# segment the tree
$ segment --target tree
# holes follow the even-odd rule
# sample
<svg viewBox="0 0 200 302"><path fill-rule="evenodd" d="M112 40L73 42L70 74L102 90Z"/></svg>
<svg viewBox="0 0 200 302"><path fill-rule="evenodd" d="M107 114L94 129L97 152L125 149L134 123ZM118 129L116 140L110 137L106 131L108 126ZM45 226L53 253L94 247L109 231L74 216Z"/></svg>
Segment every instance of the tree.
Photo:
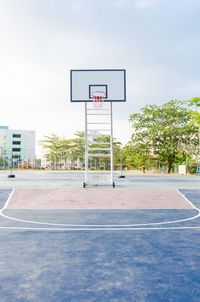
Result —
<svg viewBox="0 0 200 302"><path fill-rule="evenodd" d="M188 101L187 100L187 104L191 107L195 109L195 111L191 111L191 118L193 119L195 124L199 127L199 135L198 139L195 140L197 141L193 141L190 147L191 150L193 155L193 159L199 164L200 160L200 97L195 97Z"/></svg>
<svg viewBox="0 0 200 302"><path fill-rule="evenodd" d="M144 161L150 157L156 158L167 165L167 172L170 173L173 162L174 163L178 160L181 151L179 147L181 142L186 142L187 139L198 135L198 128L191 118L191 112L183 102L175 100L166 103L161 106L153 105L147 105L141 109L141 113L132 114L129 119L134 129L129 145L132 147L132 152L139 154Z"/></svg>
<svg viewBox="0 0 200 302"><path fill-rule="evenodd" d="M4 164L4 158L2 157L0 157L0 168L3 168Z"/></svg>
<svg viewBox="0 0 200 302"><path fill-rule="evenodd" d="M85 148L85 132L83 131L77 131L74 135L77 137L73 139L72 138L72 143L71 147L72 151L72 158L73 160L77 160L79 159L81 163L81 167L83 167L84 162Z"/></svg>
<svg viewBox="0 0 200 302"><path fill-rule="evenodd" d="M43 149L46 149L47 151L46 155L45 155L47 160L51 163L51 166L55 169L59 168L58 167L58 163L60 163L62 159L66 159L70 155L71 149L70 151L71 145L71 140L64 139L60 139L57 135L53 134L49 135L51 136L43 136L46 138L40 142L42 145Z"/></svg>
<svg viewBox="0 0 200 302"><path fill-rule="evenodd" d="M93 142L90 142L90 147L93 148L102 148L102 149L106 148L110 148L110 136L102 135L95 138L94 138ZM113 165L114 167L118 165L120 165L121 159L121 143L118 141L116 141L116 138L113 138ZM95 166L101 168L102 164L103 165L105 169L109 169L110 163L110 159L108 158L98 157L90 161L94 162L95 160L96 164ZM108 154L111 152L108 150L97 150L89 152L92 153L100 154L103 152L104 154Z"/></svg>
<svg viewBox="0 0 200 302"><path fill-rule="evenodd" d="M75 134L75 138L69 139L64 138L62 139L57 136L58 135L53 134L44 137L45 139L40 142L43 148L48 152L45 154L47 161L51 163L51 166L56 170L60 164L60 167L64 159L65 160L70 159L71 170L74 166L74 162L80 161L82 167L84 166L85 152L85 131L77 131ZM98 137L91 142L89 142L90 147L97 148L109 148L110 144L110 137L103 135ZM113 145L114 161L114 165L120 164L121 153L121 149L120 147L121 143L114 140ZM109 168L109 159L105 158L97 157L95 160L95 166ZM102 153L102 151L98 151L89 151L92 153ZM107 154L110 152L106 149L103 153Z"/></svg>
<svg viewBox="0 0 200 302"><path fill-rule="evenodd" d="M200 107L200 97L196 97L192 98L192 99L188 101L189 105L194 105L198 107Z"/></svg>
<svg viewBox="0 0 200 302"><path fill-rule="evenodd" d="M59 153L60 158L59 161L61 166L63 162L65 163L65 167L66 167L67 161L69 158L71 163L71 169L72 167L72 155L73 145L73 141L72 139L68 139L64 138L62 139L58 139L60 140L60 144Z"/></svg>
<svg viewBox="0 0 200 302"><path fill-rule="evenodd" d="M50 162L52 167L56 169L63 164L64 161L66 166L66 163L67 159L70 159L71 167L72 170L74 160L80 159L82 164L83 164L84 157L85 143L84 139L85 135L84 132L76 132L75 134L76 138L72 139L60 138L57 135L53 134L49 135L51 136L44 136L45 139L41 141L40 142L43 148L47 150L47 152L45 156L48 162Z"/></svg>
<svg viewBox="0 0 200 302"><path fill-rule="evenodd" d="M41 168L41 164L42 162L41 158L36 158L35 161L35 166L36 170L37 168Z"/></svg>
<svg viewBox="0 0 200 302"><path fill-rule="evenodd" d="M150 158L149 150L148 148L145 152L144 145L145 144L133 144L131 140L123 149L123 164L128 167L131 168L142 166L142 162L143 163L147 164L147 160Z"/></svg>
<svg viewBox="0 0 200 302"><path fill-rule="evenodd" d="M186 102L189 106L194 108L195 110L196 111L191 111L191 115L199 126L200 126L200 97L196 97L194 98L190 99L192 100L186 101Z"/></svg>
<svg viewBox="0 0 200 302"><path fill-rule="evenodd" d="M50 162L54 169L58 168L57 167L57 163L59 156L59 148L60 144L59 137L57 135L53 134L49 135L51 136L45 136L44 135L45 139L41 141L41 142L43 149L45 149L49 152L46 155L47 160Z"/></svg>

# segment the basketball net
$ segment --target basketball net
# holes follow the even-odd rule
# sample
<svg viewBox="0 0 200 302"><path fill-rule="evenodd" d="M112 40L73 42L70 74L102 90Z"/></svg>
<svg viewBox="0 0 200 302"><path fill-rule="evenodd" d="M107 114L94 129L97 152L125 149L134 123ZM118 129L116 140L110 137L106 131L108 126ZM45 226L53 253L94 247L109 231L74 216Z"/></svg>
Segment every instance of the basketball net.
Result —
<svg viewBox="0 0 200 302"><path fill-rule="evenodd" d="M103 100L102 96L94 96L93 102L95 110L96 109L102 109L103 105Z"/></svg>
<svg viewBox="0 0 200 302"><path fill-rule="evenodd" d="M93 91L92 95L93 99L94 108L97 109L102 109L103 107L103 101L106 96L105 92L101 91Z"/></svg>

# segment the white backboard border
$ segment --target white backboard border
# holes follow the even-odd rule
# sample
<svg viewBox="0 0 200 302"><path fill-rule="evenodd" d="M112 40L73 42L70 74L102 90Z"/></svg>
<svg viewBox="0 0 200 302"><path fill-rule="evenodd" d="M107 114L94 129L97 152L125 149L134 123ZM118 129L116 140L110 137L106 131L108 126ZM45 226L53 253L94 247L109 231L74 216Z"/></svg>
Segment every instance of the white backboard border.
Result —
<svg viewBox="0 0 200 302"><path fill-rule="evenodd" d="M93 102L93 98L91 98L91 91L95 86L101 90L101 87L105 90L106 94L106 98L104 98L104 102L126 102L126 70L124 69L72 69L74 70L70 70L70 101L74 103L79 102ZM110 74L114 72L114 74L121 74L121 78L122 80L120 84L120 87L123 92L120 97L119 99L115 98L113 99L109 97L109 86L107 82L106 84L106 76L104 76L105 78L103 83L98 83L94 81L93 83L92 78L88 85L87 95L85 92L85 97L81 98L82 97L74 97L73 86L74 82L73 81L73 77L75 73L83 73L87 74L85 73L89 74L89 72L93 73L93 76L96 72L101 75L101 72L105 74L110 72Z"/></svg>

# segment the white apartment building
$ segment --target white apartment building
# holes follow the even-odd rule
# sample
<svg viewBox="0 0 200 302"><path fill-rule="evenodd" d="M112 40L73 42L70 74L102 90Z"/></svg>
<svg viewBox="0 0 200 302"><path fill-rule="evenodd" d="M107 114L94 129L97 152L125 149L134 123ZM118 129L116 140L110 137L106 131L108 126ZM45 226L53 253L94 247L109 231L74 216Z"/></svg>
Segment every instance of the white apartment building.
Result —
<svg viewBox="0 0 200 302"><path fill-rule="evenodd" d="M4 158L5 167L26 167L26 168L34 166L35 162L35 131L29 130L17 130L11 129L10 130L8 126L0 126L0 157Z"/></svg>

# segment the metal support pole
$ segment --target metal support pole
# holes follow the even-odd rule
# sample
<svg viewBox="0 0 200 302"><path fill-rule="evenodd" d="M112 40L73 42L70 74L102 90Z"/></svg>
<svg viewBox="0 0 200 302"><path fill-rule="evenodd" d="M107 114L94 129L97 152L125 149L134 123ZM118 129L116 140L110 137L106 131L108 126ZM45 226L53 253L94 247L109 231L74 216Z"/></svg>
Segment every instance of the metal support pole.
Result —
<svg viewBox="0 0 200 302"><path fill-rule="evenodd" d="M200 152L198 152L198 156L197 161L198 159L198 166L197 171L199 174L200 164ZM199 128L199 151L200 149L200 126ZM199 112L200 114L200 111Z"/></svg>
<svg viewBox="0 0 200 302"><path fill-rule="evenodd" d="M121 152L121 177L122 175L122 168L123 170L122 158L123 154L122 153L122 149Z"/></svg>
<svg viewBox="0 0 200 302"><path fill-rule="evenodd" d="M110 136L110 164L111 180L111 186L113 183L113 126L112 111L112 102L110 102L110 125L111 129Z"/></svg>
<svg viewBox="0 0 200 302"><path fill-rule="evenodd" d="M188 136L186 136L186 173L187 175L188 161Z"/></svg>
<svg viewBox="0 0 200 302"><path fill-rule="evenodd" d="M88 180L88 136L87 121L87 102L85 102L85 184L87 184Z"/></svg>

